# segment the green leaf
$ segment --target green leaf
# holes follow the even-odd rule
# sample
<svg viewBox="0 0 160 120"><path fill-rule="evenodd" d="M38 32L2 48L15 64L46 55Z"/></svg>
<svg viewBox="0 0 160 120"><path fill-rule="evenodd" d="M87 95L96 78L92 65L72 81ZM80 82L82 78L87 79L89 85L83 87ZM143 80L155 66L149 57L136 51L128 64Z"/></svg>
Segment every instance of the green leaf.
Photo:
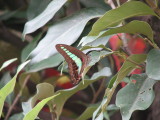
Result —
<svg viewBox="0 0 160 120"><path fill-rule="evenodd" d="M113 52L105 51L104 50L102 51L98 52L100 51L92 51L89 55L91 60L88 65L89 66L93 66L94 65L99 61L101 61L99 60L109 55L113 54ZM103 47L103 45L99 46L102 47ZM88 47L89 47L89 46L88 45Z"/></svg>
<svg viewBox="0 0 160 120"><path fill-rule="evenodd" d="M58 95L60 94L57 94L55 95L44 99L35 106L31 111L27 113L23 119L24 120L35 120L35 119L40 111L44 106L44 105Z"/></svg>
<svg viewBox="0 0 160 120"><path fill-rule="evenodd" d="M114 34L119 33L125 33L138 34L136 33L142 34L148 37L149 39L153 41L153 33L152 29L148 23L146 22L135 20L123 26L111 29L103 33L100 37L104 37L105 36Z"/></svg>
<svg viewBox="0 0 160 120"><path fill-rule="evenodd" d="M85 45L87 46L91 46L104 45L105 46L108 42L111 36L107 36L99 38L98 38L95 40L91 42L89 42Z"/></svg>
<svg viewBox="0 0 160 120"><path fill-rule="evenodd" d="M105 45L108 43L110 36L104 36L106 37L96 38L94 39L93 37L93 41L85 40L89 37L84 37L81 39L85 41L80 41L79 45L80 44L82 43L82 47L83 46L81 50L85 50L86 53L90 51L94 51L94 50L98 51L104 49L102 48L106 49ZM90 46L90 48L87 47ZM87 50L88 49L90 50Z"/></svg>
<svg viewBox="0 0 160 120"><path fill-rule="evenodd" d="M88 36L95 36L97 35L102 31L110 27L112 27L123 21L125 19L135 16L139 16L152 15L157 16L151 8L145 4L141 2L137 1L131 1L124 3L124 4L117 8L109 11L104 14L104 16L99 19L93 26L91 31Z"/></svg>
<svg viewBox="0 0 160 120"><path fill-rule="evenodd" d="M15 86L16 80L18 74L25 66L26 65L31 61L26 61L26 62L22 64L18 67L16 75L2 88L0 90L0 115L1 117L2 110L4 103L5 100L8 95L13 91ZM6 63L12 62L10 61Z"/></svg>
<svg viewBox="0 0 160 120"><path fill-rule="evenodd" d="M90 60L87 66L84 70L82 76L82 82L83 80L83 79L86 74L90 68L102 59L107 56L112 54L114 52L102 51L98 52L100 51L93 51L87 56L90 56ZM100 47L105 47L102 45L100 45Z"/></svg>
<svg viewBox="0 0 160 120"><path fill-rule="evenodd" d="M0 69L0 71L12 63L18 59L16 58L14 58L9 60L5 62L4 62Z"/></svg>
<svg viewBox="0 0 160 120"><path fill-rule="evenodd" d="M68 1L66 0L52 0L43 12L39 15L33 19L27 22L25 25L23 33L23 37L27 34L31 33L35 31L39 28L46 24L52 17L53 19L53 17L58 10Z"/></svg>
<svg viewBox="0 0 160 120"><path fill-rule="evenodd" d="M160 66L159 62L160 56L160 50L158 49L152 49L148 54L147 58L146 69L146 73L148 76L149 77L156 80L160 80Z"/></svg>
<svg viewBox="0 0 160 120"><path fill-rule="evenodd" d="M4 86L11 80L11 76L10 76L9 72L6 72L2 77L2 79L0 81L0 89ZM12 103L14 99L14 93L10 93L12 94L9 94L6 98L5 102L10 106Z"/></svg>
<svg viewBox="0 0 160 120"><path fill-rule="evenodd" d="M136 110L144 110L148 108L152 103L154 99L155 95L154 96L153 85L154 85L156 81L150 78L145 74L140 74L142 75L133 75L131 78L131 80L136 80L136 83L131 82L125 87L120 90L117 94L116 101L116 105L121 108L120 109L123 120L129 120L131 116L132 113Z"/></svg>
<svg viewBox="0 0 160 120"><path fill-rule="evenodd" d="M80 43L82 43L82 46L86 45L86 43L89 43L93 41L99 41L96 39L105 38L105 36L106 36L118 33L125 33L138 34L136 33L142 34L146 36L148 38L153 42L154 42L153 39L153 33L152 29L148 23L146 22L135 20L123 26L112 28L108 30L102 32L97 36L93 37L91 36L87 36L83 38L82 39Z"/></svg>
<svg viewBox="0 0 160 120"><path fill-rule="evenodd" d="M84 9L69 17L65 18L60 21L56 23L52 26L50 27L46 35L39 43L37 47L33 50L31 54L32 58L32 64L35 63L37 63L43 60L48 58L57 53L57 49L56 51L55 46L57 44L65 44L70 45L74 43L78 38L82 32L85 26L89 20L94 18L99 17L104 13L104 10L94 8L90 8L88 9Z"/></svg>
<svg viewBox="0 0 160 120"><path fill-rule="evenodd" d="M22 104L23 112L25 115L28 113L30 115L27 115L28 116L30 116L32 114L35 114L30 112L34 109L32 109L34 106L37 100L44 100L42 99L49 98L48 99L44 101L46 101L52 99L53 96L54 98L53 94L54 96L54 88L51 84L47 83L41 83L36 86L37 88L37 93L31 98L26 102L23 102ZM34 111L38 111L35 113L38 114L37 112L41 110L43 108L39 109L41 108L33 108L37 110ZM47 102L42 102L41 104L45 105L46 103ZM30 120L32 120L27 117L24 118ZM52 97L50 98L47 97Z"/></svg>
<svg viewBox="0 0 160 120"><path fill-rule="evenodd" d="M81 39L79 43L79 46L81 44L83 46L91 43L95 41L98 41L100 39L101 42L101 39L104 40L102 39L106 39L104 38L106 37L102 38L99 37L106 31L104 31L100 32L97 36L86 36ZM99 38L99 39L98 40L98 38ZM108 40L107 41L108 43Z"/></svg>
<svg viewBox="0 0 160 120"><path fill-rule="evenodd" d="M60 92L60 95L56 97L55 96L54 103L55 105L56 103L56 112L58 117L59 117L62 111L63 106L66 101L74 94L79 91L85 89L87 86L88 88L88 85L96 81L97 80L101 79L103 77L110 76L111 74L111 72L109 68L107 67L104 68L100 71L94 74L93 75L90 80L86 79L84 81L84 85L82 80L77 86L76 86L70 89L56 91L58 92L55 93L59 94Z"/></svg>
<svg viewBox="0 0 160 120"><path fill-rule="evenodd" d="M34 64L30 64L28 65L26 70L28 71L26 72L36 72L43 69L48 68L55 67L59 65L64 59L62 55L58 54L54 55L50 57L47 59L45 59L39 62Z"/></svg>

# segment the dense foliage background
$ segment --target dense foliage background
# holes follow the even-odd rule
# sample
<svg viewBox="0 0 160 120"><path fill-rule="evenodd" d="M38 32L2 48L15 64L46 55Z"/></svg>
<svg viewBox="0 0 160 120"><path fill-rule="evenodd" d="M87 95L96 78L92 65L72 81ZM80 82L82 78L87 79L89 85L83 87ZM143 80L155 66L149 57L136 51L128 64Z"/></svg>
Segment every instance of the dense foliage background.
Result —
<svg viewBox="0 0 160 120"><path fill-rule="evenodd" d="M160 56L160 17L159 0L0 0L0 62L1 66L0 71L0 114L2 120L32 120L36 119L49 120L54 120L58 119L63 120L104 120L160 120L160 94L158 93L160 86L159 82L160 78L160 66L159 62ZM90 61L84 72L84 79L77 85L73 85L70 81L70 76L68 73L67 65L62 65L64 58L59 54L55 48L55 44L66 44L75 47L90 56ZM63 74L60 72L63 67Z"/></svg>

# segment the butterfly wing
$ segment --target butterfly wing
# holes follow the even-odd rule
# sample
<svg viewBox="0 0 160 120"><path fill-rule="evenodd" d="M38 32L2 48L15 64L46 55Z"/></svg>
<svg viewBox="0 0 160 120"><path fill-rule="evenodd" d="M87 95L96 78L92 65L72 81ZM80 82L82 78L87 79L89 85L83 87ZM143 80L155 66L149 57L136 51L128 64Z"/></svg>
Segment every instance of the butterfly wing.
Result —
<svg viewBox="0 0 160 120"><path fill-rule="evenodd" d="M71 82L72 80L73 84L77 84L80 80L82 76L82 74L84 70L84 68L87 66L89 59L90 58L81 51L73 47L63 44L57 44L56 47L57 51L63 56L68 64L69 71L71 78Z"/></svg>

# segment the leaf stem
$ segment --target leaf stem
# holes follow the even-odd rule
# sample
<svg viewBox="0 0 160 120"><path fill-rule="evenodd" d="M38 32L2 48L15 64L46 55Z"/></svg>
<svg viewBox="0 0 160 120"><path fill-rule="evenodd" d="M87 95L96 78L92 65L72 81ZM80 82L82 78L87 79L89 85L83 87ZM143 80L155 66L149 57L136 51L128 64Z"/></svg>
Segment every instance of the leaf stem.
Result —
<svg viewBox="0 0 160 120"><path fill-rule="evenodd" d="M143 39L148 42L153 48L159 49L159 48L156 44L151 42L149 39L145 38Z"/></svg>

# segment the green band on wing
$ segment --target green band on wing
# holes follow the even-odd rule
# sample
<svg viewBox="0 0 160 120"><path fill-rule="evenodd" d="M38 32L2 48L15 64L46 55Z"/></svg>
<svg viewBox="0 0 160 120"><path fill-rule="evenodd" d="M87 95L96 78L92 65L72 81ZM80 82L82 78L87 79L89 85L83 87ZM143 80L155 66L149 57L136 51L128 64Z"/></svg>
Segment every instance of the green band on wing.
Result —
<svg viewBox="0 0 160 120"><path fill-rule="evenodd" d="M61 46L62 50L64 50L69 57L75 62L78 68L78 73L80 73L82 65L82 62L80 58L79 58L75 55L66 49L67 48L62 47Z"/></svg>
<svg viewBox="0 0 160 120"><path fill-rule="evenodd" d="M73 54L69 52L66 54L69 55L69 56Z"/></svg>
<svg viewBox="0 0 160 120"><path fill-rule="evenodd" d="M70 58L72 58L76 57L73 53L72 55L71 53Z"/></svg>

